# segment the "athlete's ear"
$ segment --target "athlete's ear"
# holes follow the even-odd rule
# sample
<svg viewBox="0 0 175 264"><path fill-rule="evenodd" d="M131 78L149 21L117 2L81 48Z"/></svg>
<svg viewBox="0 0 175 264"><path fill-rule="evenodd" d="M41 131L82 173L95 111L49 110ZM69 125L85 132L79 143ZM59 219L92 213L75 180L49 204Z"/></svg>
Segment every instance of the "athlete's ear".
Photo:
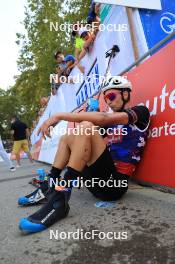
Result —
<svg viewBox="0 0 175 264"><path fill-rule="evenodd" d="M124 91L123 94L123 98L124 96L125 101L128 101L130 97L129 96L129 92L128 91Z"/></svg>

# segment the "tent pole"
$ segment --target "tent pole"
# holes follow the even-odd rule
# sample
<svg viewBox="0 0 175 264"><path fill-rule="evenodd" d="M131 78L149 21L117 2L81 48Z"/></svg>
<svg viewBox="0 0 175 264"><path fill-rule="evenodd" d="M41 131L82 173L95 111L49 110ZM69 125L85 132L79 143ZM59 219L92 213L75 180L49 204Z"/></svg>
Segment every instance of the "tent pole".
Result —
<svg viewBox="0 0 175 264"><path fill-rule="evenodd" d="M135 28L133 16L133 9L129 7L126 7L127 17L128 17L129 27L132 43L134 53L135 61L138 60L139 56L138 46L137 41Z"/></svg>

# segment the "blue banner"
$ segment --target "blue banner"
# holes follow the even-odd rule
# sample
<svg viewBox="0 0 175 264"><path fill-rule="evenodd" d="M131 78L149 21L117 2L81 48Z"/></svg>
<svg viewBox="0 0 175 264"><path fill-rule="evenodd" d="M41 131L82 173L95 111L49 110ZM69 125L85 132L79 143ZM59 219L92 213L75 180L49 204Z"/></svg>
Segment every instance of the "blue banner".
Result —
<svg viewBox="0 0 175 264"><path fill-rule="evenodd" d="M162 7L162 11L148 10L139 10L140 15L145 35L148 46L149 49L156 45L157 43L167 36L167 35L172 33L175 29L175 1L165 0L161 0Z"/></svg>
<svg viewBox="0 0 175 264"><path fill-rule="evenodd" d="M85 81L78 92L76 96L77 104L77 106L79 106L84 102L90 97L92 96L99 91L100 87L99 74L99 69L97 61L95 64L88 75L85 79Z"/></svg>

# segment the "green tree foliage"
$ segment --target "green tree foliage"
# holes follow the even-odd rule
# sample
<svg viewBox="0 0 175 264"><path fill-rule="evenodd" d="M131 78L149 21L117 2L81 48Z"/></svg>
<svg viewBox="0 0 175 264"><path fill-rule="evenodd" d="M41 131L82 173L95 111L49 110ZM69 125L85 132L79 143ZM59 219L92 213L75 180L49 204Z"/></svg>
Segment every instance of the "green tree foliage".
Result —
<svg viewBox="0 0 175 264"><path fill-rule="evenodd" d="M28 0L28 7L26 8L24 24L27 33L26 36L18 34L18 38L17 42L20 43L22 42L22 47L20 57L18 61L18 66L22 73L29 69L33 75L37 72L38 76L37 83L33 85L37 86L37 91L34 92L36 99L40 96L49 92L49 76L51 72L54 72L55 68L55 62L53 58L54 54L58 49L62 51L66 54L74 52L74 45L71 40L70 32L64 31L59 30L59 25L66 23L74 23L78 20L81 20L87 16L90 1L72 1L44 0ZM50 24L57 25L57 28L52 28Z"/></svg>
<svg viewBox="0 0 175 264"><path fill-rule="evenodd" d="M0 90L0 106L1 122L0 129L2 133L5 133L10 115L16 113L30 126L36 118L39 105L40 97L49 95L50 91L49 75L54 72L56 63L54 59L54 54L57 50L61 50L65 54L74 53L74 41L71 36L71 32L67 31L62 31L59 29L59 25L67 23L73 24L79 21L86 20L87 14L90 6L91 0L28 0L25 10L25 18L23 22L25 29L25 34L17 33L17 44L20 48L20 54L17 62L20 73L16 78L15 85L6 92Z"/></svg>

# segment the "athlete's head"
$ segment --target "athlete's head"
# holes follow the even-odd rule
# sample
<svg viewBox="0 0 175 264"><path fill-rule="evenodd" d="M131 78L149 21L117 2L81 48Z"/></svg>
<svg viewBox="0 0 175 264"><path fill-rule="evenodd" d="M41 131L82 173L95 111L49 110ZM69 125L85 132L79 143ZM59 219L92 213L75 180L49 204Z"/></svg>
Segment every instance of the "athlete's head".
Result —
<svg viewBox="0 0 175 264"><path fill-rule="evenodd" d="M130 100L130 93L132 90L132 85L130 81L129 82L127 78L120 76L113 76L115 77L110 77L105 80L102 85L102 89L105 101L114 112L121 111L125 108L125 106Z"/></svg>

